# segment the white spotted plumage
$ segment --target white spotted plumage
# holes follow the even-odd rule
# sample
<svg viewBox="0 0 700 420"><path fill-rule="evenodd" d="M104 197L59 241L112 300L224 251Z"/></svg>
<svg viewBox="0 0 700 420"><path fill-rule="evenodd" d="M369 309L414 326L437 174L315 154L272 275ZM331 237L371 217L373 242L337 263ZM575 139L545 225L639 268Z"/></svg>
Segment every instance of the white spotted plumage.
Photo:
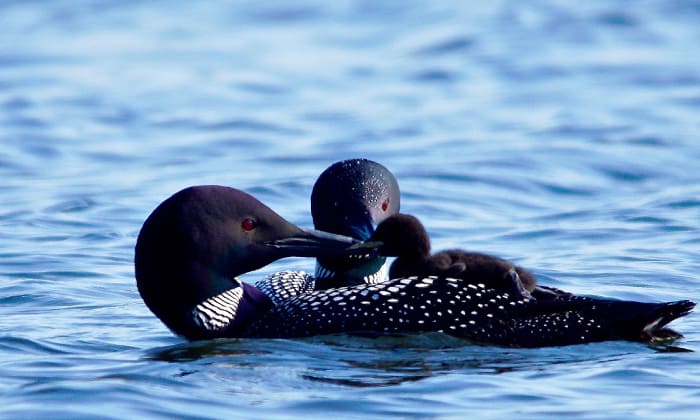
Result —
<svg viewBox="0 0 700 420"><path fill-rule="evenodd" d="M510 298L495 290L479 288L481 293L489 297L481 303L482 312L460 310L473 292L459 279L449 281L432 276L424 278L413 277L390 280L384 283L338 288L299 295L292 299L280 301L262 323L266 326L260 330L261 335L284 333L295 335L310 335L349 331L361 331L365 330L391 332L424 331L441 329L460 330L460 336L476 338L480 336L486 338L499 333L499 327L493 323L493 313L506 306L502 303ZM439 292L440 303L431 301L432 292ZM514 301L516 305L524 303L526 299Z"/></svg>
<svg viewBox="0 0 700 420"><path fill-rule="evenodd" d="M270 298L276 305L284 301L302 294L308 293L314 290L315 286L315 277L303 271L298 271L287 270L276 272L256 282L255 286Z"/></svg>
<svg viewBox="0 0 700 420"><path fill-rule="evenodd" d="M303 271L298 271L286 270L274 273L256 282L255 286L268 296L275 304L277 304L294 297L314 291L319 280L324 280L333 278L336 273L317 262L314 275L309 274ZM364 284L378 284L388 280L388 264L383 264L379 270L363 277Z"/></svg>
<svg viewBox="0 0 700 420"><path fill-rule="evenodd" d="M692 303L684 301L661 304L629 302L565 295L549 300L534 300L527 296L514 295L462 279L434 277L413 277L394 279L374 285L368 284L309 292L281 300L245 333L252 337L297 337L338 333L368 332L373 333L403 333L437 331L479 342L519 347L534 347L573 344L625 337L635 340L635 330L627 327L630 317L638 317L643 322L646 311L660 310L659 316L654 316L639 327L640 331L652 337L655 329L692 309Z"/></svg>

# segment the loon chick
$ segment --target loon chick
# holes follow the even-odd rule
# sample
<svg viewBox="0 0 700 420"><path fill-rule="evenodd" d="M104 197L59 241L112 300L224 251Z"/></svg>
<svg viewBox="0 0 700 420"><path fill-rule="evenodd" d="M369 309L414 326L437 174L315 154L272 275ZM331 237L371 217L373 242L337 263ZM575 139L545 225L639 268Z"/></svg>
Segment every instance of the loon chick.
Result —
<svg viewBox="0 0 700 420"><path fill-rule="evenodd" d="M537 286L535 277L532 273L501 258L481 253L464 251L457 249L443 251L430 255L430 239L422 223L415 216L399 213L385 219L378 227L367 243L378 241L384 243L380 251L383 255L399 257L391 265L389 273L390 278L436 275L477 281L483 283L488 287L520 295L524 297L542 296L553 297L564 292L557 289L547 289Z"/></svg>
<svg viewBox="0 0 700 420"><path fill-rule="evenodd" d="M400 207L400 194L398 182L393 174L383 165L367 159L350 159L334 163L322 172L314 184L311 196L311 211L315 229L351 237L361 240L367 240L374 231L377 225L390 216L397 213ZM301 271L285 271L277 272L256 282L256 286L276 302L311 291L369 283L377 283L388 279L388 270L385 257L374 254L370 256L354 255L346 257L322 257L317 259L315 273L311 275Z"/></svg>
<svg viewBox="0 0 700 420"><path fill-rule="evenodd" d="M303 230L288 222L252 196L236 189L219 186L196 186L181 190L160 204L145 221L139 234L135 248L135 273L138 290L146 305L172 331L191 340L218 337L234 337L272 307L271 300L256 288L237 280L236 276L259 268L278 259L289 256L338 257L356 252L347 250L355 240L344 236L311 230Z"/></svg>

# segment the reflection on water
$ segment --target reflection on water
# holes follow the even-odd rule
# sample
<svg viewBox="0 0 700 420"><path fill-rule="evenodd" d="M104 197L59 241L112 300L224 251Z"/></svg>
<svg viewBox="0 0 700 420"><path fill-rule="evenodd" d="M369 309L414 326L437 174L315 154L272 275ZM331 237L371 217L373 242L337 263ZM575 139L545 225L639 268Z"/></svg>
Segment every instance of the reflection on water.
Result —
<svg viewBox="0 0 700 420"><path fill-rule="evenodd" d="M291 340L281 339L271 340L225 339L178 344L148 351L145 359L178 364L189 369L176 374L182 376L207 371L215 364L233 370L263 368L268 364L293 365L297 380L331 384L342 387L363 388L383 387L418 381L459 372L470 375L499 375L515 372L544 373L557 368L564 370L583 366L610 365L643 351L644 346L628 343L599 344L550 349L511 349L477 345L438 332L419 335L397 335L368 338L342 334ZM692 352L692 350L676 346L658 345L646 347L660 353ZM586 347L596 350L592 354L581 350Z"/></svg>
<svg viewBox="0 0 700 420"><path fill-rule="evenodd" d="M239 340L235 339L220 339L218 340L213 340L193 342L187 342L164 348L154 349L149 351L148 359L167 362L175 362L179 363L199 360L205 358L223 356L244 356L255 354L252 350L241 349L238 344Z"/></svg>

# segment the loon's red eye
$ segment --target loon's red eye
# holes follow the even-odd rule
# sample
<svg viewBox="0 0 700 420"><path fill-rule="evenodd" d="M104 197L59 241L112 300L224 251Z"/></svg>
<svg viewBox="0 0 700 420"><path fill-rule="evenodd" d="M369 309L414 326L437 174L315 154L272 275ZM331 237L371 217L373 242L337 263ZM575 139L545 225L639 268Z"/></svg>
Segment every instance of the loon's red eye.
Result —
<svg viewBox="0 0 700 420"><path fill-rule="evenodd" d="M245 231L250 231L254 229L257 225L256 221L254 219L250 218L245 218L241 223L241 228Z"/></svg>
<svg viewBox="0 0 700 420"><path fill-rule="evenodd" d="M382 211L386 212L389 206L389 204L388 200L382 203L381 206Z"/></svg>

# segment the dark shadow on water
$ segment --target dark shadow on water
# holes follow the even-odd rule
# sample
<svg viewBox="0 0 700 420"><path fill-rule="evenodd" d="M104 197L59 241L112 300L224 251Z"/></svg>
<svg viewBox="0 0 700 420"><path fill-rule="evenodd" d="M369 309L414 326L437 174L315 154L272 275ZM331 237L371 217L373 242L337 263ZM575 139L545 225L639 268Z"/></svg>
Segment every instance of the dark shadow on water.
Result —
<svg viewBox="0 0 700 420"><path fill-rule="evenodd" d="M282 368L286 366L295 371L299 380L355 388L383 387L413 382L448 374L485 375L498 375L511 372L529 372L535 375L548 375L553 371L585 368L615 363L630 355L646 352L640 343L612 342L532 349L518 349L480 345L439 333L415 335L396 335L375 337L343 334L296 339L223 339L185 343L149 350L145 357L151 360L183 364L182 376L209 370L211 365L225 366L234 376L237 369ZM694 352L689 349L668 344L650 345L646 348L661 353Z"/></svg>
<svg viewBox="0 0 700 420"><path fill-rule="evenodd" d="M367 388L398 385L405 383L415 382L429 378L434 376L430 374L422 375L397 375L393 376L372 378L372 377L360 379L350 378L332 378L307 374L306 374L302 375L302 379L314 382L328 383L334 385L351 387L356 388Z"/></svg>
<svg viewBox="0 0 700 420"><path fill-rule="evenodd" d="M147 351L145 358L150 360L181 363L195 361L209 357L226 356L247 355L259 353L249 349L241 348L239 339L218 339L216 340L211 340L188 342L162 348L158 348Z"/></svg>

